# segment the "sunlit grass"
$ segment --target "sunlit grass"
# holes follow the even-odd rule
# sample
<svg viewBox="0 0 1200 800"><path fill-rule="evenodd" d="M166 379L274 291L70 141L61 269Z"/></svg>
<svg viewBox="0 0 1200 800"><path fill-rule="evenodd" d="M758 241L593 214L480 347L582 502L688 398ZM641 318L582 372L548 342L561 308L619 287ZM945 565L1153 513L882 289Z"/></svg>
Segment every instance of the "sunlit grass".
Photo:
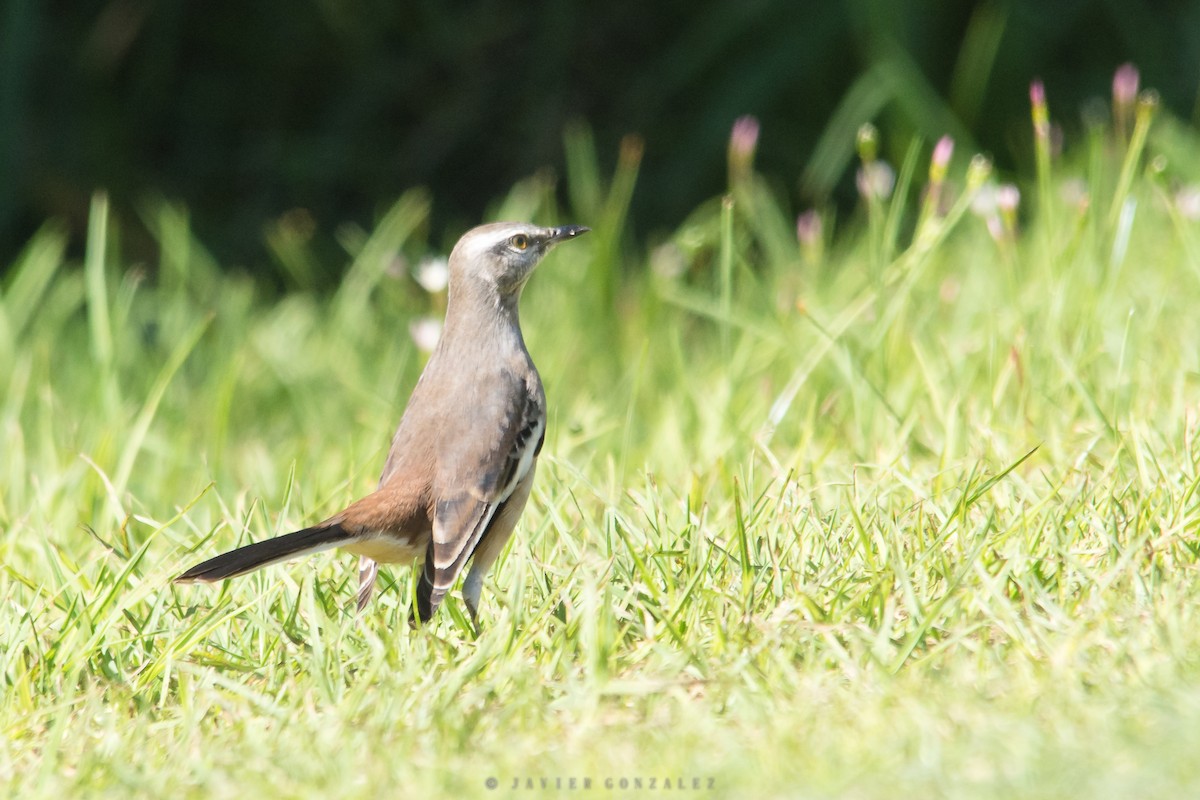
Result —
<svg viewBox="0 0 1200 800"><path fill-rule="evenodd" d="M938 206L920 199L931 148L915 143L892 192L868 198L861 218L824 227L819 248L797 242L790 215L746 161L733 165L729 199L702 207L667 240L640 254L624 233L641 145L628 141L614 177L603 182L584 132L569 138L569 212L554 208L552 186L540 177L514 188L493 216L591 224L597 233L553 255L529 284L522 310L528 342L547 384L551 424L530 509L484 590L482 636L474 639L456 596L427 630L409 629L410 571L385 569L382 594L361 619L353 614L353 559L328 553L215 587L173 587L169 579L193 561L238 543L302 527L370 489L422 357L409 339L409 321L442 308L409 277L412 263L445 243L423 241L429 199L406 193L372 231L343 230L347 277L332 296L301 288L279 297L211 262L178 208L149 208L143 220L162 246L159 264L129 264L105 198L97 196L83 262L69 261L62 232L48 226L7 271L0 311L0 591L1 777L10 795L393 796L558 792L556 778L619 794L621 779L686 781L689 793L713 796L1177 796L1200 783L1200 509L1196 438L1200 417L1200 231L1184 192L1200 178L1196 134L1162 119L1147 133L1098 132L1017 185L1037 206L1014 217L986 202L997 181L971 153L954 154ZM302 286L306 257L284 227L273 231L281 272Z"/></svg>

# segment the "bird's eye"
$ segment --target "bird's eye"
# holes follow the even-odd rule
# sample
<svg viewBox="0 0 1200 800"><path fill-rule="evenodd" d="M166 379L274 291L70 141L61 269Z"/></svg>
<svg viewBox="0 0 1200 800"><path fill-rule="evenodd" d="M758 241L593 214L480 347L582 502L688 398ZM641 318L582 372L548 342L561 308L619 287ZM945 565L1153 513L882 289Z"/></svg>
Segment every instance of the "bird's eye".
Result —
<svg viewBox="0 0 1200 800"><path fill-rule="evenodd" d="M523 234L517 234L510 239L511 246L519 251L523 251L527 249L529 245L529 240L527 236Z"/></svg>

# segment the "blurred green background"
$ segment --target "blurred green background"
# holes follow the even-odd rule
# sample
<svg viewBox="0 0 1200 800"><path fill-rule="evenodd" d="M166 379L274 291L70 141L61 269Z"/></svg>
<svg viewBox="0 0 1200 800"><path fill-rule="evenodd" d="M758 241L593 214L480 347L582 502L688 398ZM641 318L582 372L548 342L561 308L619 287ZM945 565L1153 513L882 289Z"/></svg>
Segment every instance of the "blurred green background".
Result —
<svg viewBox="0 0 1200 800"><path fill-rule="evenodd" d="M633 133L644 143L644 159L632 206L639 236L675 226L690 210L725 187L724 151L733 119L751 113L763 122L757 165L791 207L848 199L854 128L872 118L887 132L883 152L894 160L911 135L953 134L963 148L990 152L1002 171L1029 160L1027 90L1031 77L1044 78L1055 118L1069 138L1086 112L1108 96L1114 66L1132 60L1172 113L1200 123L1200 3L1186 0L997 0L975 3L944 0L844 0L822 3L770 0L459 2L360 0L257 0L251 3L120 0L61 2L5 0L0 17L0 263L5 263L43 222L55 218L82 232L92 191L107 188L127 224L126 245L138 254L137 211L163 197L188 207L198 236L223 264L270 269L263 231L285 215L312 228L316 249L337 247L332 231L345 221L368 225L407 187L430 187L434 239L472 225L516 181L542 169L562 171L564 130L573 123L590 125L602 163L615 161L621 139ZM341 260L323 259L331 272Z"/></svg>

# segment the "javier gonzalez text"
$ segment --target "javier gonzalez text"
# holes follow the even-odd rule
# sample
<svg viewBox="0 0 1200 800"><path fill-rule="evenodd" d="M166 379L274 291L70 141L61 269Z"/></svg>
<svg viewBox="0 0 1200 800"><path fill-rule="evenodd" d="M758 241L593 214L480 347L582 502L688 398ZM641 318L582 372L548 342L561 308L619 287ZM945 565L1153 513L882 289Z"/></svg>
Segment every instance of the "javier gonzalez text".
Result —
<svg viewBox="0 0 1200 800"><path fill-rule="evenodd" d="M715 789L715 778L711 777L622 776L599 779L589 776L527 777L517 776L512 778L507 787L510 791L515 790L590 790L603 788L609 790L631 790L710 791ZM496 777L488 777L485 782L488 789L498 788L502 783Z"/></svg>

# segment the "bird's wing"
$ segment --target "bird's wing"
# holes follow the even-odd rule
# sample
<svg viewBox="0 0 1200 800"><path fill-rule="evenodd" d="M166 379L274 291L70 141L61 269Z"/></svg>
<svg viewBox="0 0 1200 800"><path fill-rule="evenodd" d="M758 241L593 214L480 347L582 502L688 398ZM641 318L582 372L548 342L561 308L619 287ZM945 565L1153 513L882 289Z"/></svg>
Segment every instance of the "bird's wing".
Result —
<svg viewBox="0 0 1200 800"><path fill-rule="evenodd" d="M429 619L486 533L498 509L532 468L544 440L545 410L541 392L514 377L508 391L492 410L481 409L463 433L446 442L440 455L438 492L434 512L432 536L426 556L423 578L418 589L418 615L423 620Z"/></svg>

